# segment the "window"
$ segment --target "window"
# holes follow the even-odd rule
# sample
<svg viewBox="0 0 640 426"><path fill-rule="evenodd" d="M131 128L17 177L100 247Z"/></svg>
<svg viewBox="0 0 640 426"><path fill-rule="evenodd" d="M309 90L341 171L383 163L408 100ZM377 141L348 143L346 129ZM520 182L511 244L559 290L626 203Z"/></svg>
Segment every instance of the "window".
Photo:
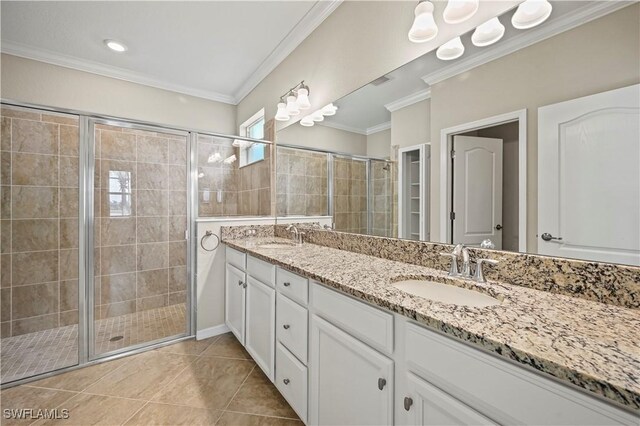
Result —
<svg viewBox="0 0 640 426"><path fill-rule="evenodd" d="M131 172L124 171L110 170L109 173L109 190L108 195L110 216L115 217L131 216Z"/></svg>
<svg viewBox="0 0 640 426"><path fill-rule="evenodd" d="M264 144L258 143L241 143L239 147L239 167L243 167L260 161L264 160L265 156L265 148ZM240 126L240 135L243 136L255 139L264 139L264 126L265 122L264 115L264 109L262 109L255 114Z"/></svg>

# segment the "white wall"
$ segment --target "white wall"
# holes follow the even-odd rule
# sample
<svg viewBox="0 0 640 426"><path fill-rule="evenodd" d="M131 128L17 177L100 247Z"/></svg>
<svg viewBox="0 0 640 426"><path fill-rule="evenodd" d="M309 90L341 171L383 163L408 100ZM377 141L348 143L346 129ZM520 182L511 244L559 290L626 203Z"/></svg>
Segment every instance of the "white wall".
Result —
<svg viewBox="0 0 640 426"><path fill-rule="evenodd" d="M352 91L426 53L456 36L467 32L479 24L510 9L523 0L487 0L482 2L482 6L471 20L457 25L447 25L440 21L446 2L435 2L435 14L439 29L439 35L430 42L418 44L409 42L407 34L413 20L416 1L345 1L247 96L238 105L237 123L241 123L262 107L266 107L266 118L274 117L277 101L285 91L301 80L305 80L311 90L312 111L346 95ZM280 129L290 123L279 124Z"/></svg>
<svg viewBox="0 0 640 426"><path fill-rule="evenodd" d="M366 152L367 156L382 158L390 158L391 154L391 129L387 129L373 134L367 135L366 139L366 143L367 147Z"/></svg>
<svg viewBox="0 0 640 426"><path fill-rule="evenodd" d="M187 128L204 130L227 134L237 134L235 123L236 106L186 95L116 79L10 55L1 54L1 63L2 98L10 100L76 110L87 112Z"/></svg>
<svg viewBox="0 0 640 426"><path fill-rule="evenodd" d="M521 109L527 108L527 252L537 251L537 109L542 106L631 85L640 82L640 33L638 23L640 5L635 4L611 14L436 84L431 87L431 125L432 159L440 159L440 133L442 129ZM430 222L431 234L435 239L439 234L440 167L438 161L432 161L431 184L431 197L432 213Z"/></svg>
<svg viewBox="0 0 640 426"><path fill-rule="evenodd" d="M312 127L305 127L298 123L281 130L276 133L276 140L278 144L284 144L315 148L336 152L363 155L367 154L367 137L364 135L321 125L315 125Z"/></svg>
<svg viewBox="0 0 640 426"><path fill-rule="evenodd" d="M395 111L391 112L391 145L397 145L401 148L411 146L427 143L431 141L430 127L431 121L431 102L429 98Z"/></svg>

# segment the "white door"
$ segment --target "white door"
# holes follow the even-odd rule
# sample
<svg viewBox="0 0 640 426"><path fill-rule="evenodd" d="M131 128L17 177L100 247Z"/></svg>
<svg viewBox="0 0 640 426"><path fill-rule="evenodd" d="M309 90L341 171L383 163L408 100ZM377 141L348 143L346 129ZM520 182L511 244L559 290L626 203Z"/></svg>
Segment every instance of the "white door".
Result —
<svg viewBox="0 0 640 426"><path fill-rule="evenodd" d="M479 246L483 240L490 239L495 245L496 249L502 249L502 201L503 141L500 139L464 136L453 136L453 148L455 152L453 163L453 211L455 215L452 227L454 244L461 243L470 246Z"/></svg>
<svg viewBox="0 0 640 426"><path fill-rule="evenodd" d="M244 345L245 327L245 290L246 284L245 277L245 273L236 268L230 264L226 264L225 297L225 323L237 338L240 343Z"/></svg>
<svg viewBox="0 0 640 426"><path fill-rule="evenodd" d="M460 401L410 372L407 372L408 395L403 397L403 403L404 409L408 412L410 420L410 424L422 426L467 425L494 425L495 423Z"/></svg>
<svg viewBox="0 0 640 426"><path fill-rule="evenodd" d="M627 264L640 265L640 84L539 108L538 113L538 253L548 255Z"/></svg>
<svg viewBox="0 0 640 426"><path fill-rule="evenodd" d="M247 279L246 304L246 323L245 348L272 382L274 379L275 323L275 290L250 276Z"/></svg>
<svg viewBox="0 0 640 426"><path fill-rule="evenodd" d="M309 422L313 425L386 425L393 424L393 361L319 317L313 315L311 323L310 352Z"/></svg>

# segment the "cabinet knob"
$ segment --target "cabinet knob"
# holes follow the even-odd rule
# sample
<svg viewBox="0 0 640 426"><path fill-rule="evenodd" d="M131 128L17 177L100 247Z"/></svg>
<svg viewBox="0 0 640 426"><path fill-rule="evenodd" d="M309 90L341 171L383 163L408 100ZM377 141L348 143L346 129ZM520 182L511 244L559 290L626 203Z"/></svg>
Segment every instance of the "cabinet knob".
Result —
<svg viewBox="0 0 640 426"><path fill-rule="evenodd" d="M290 381L288 378L285 378L283 381L284 384L287 385L291 382Z"/></svg>
<svg viewBox="0 0 640 426"><path fill-rule="evenodd" d="M413 402L412 398L408 397L405 397L404 400L404 409L407 411L409 411L413 403Z"/></svg>
<svg viewBox="0 0 640 426"><path fill-rule="evenodd" d="M289 287L290 286L290 282L285 282L282 284L286 287Z"/></svg>
<svg viewBox="0 0 640 426"><path fill-rule="evenodd" d="M285 329L289 329L290 327L290 325L286 324L284 324L283 327Z"/></svg>
<svg viewBox="0 0 640 426"><path fill-rule="evenodd" d="M383 390L386 385L387 382L386 379L382 378L379 378L378 381L378 386L379 390Z"/></svg>

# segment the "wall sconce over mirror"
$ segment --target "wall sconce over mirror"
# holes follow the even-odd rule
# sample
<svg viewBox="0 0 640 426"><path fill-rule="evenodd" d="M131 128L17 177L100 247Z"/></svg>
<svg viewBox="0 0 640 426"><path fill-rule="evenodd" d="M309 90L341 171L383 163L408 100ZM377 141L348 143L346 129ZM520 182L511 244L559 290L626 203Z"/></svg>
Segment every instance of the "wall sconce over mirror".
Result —
<svg viewBox="0 0 640 426"><path fill-rule="evenodd" d="M302 110L310 109L311 105L309 98L310 90L303 80L280 97L280 101L277 105L277 111L275 117L276 121L287 121L291 119L291 117L299 115Z"/></svg>

